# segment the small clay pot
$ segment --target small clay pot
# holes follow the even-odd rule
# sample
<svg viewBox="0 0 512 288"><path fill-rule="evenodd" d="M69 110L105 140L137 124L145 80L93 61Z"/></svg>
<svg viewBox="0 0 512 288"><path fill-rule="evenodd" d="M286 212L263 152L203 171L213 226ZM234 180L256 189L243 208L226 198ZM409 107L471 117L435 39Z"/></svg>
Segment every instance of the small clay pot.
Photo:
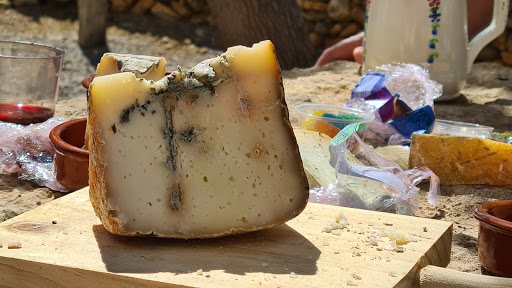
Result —
<svg viewBox="0 0 512 288"><path fill-rule="evenodd" d="M95 78L96 74L92 74L88 76L82 81L82 83L83 87L87 89L88 89L90 85L94 78Z"/></svg>
<svg viewBox="0 0 512 288"><path fill-rule="evenodd" d="M482 266L484 268L493 275L505 277L512 277L512 200L487 203L477 207L473 212L473 216L479 221L478 249L479 259Z"/></svg>
<svg viewBox="0 0 512 288"><path fill-rule="evenodd" d="M63 186L71 191L80 189L88 185L88 174L89 150L83 149L87 118L72 120L61 124L55 127L50 133L49 138L56 151L55 160L56 177L58 182Z"/></svg>

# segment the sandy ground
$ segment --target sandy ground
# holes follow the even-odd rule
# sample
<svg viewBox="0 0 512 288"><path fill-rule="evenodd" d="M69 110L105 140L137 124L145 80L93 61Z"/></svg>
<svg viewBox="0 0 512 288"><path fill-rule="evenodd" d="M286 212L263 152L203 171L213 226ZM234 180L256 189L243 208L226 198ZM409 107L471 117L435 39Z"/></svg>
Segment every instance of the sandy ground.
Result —
<svg viewBox="0 0 512 288"><path fill-rule="evenodd" d="M149 19L143 16L110 15L107 33L108 47L97 49L81 49L77 44L77 30L76 7L63 5L57 9L25 7L21 9L0 9L0 39L33 41L62 47L66 52L60 87L59 99L55 114L70 119L86 117L86 106L85 91L81 86L82 79L93 72L100 56L107 51L122 53L143 54L167 57L167 69L174 69L178 64L187 69L200 61L221 53L222 46L214 28ZM477 123L494 127L500 132L512 130L512 69L493 63L476 63L461 97L453 101L435 104L437 118ZM423 203L417 216L431 218L453 222L452 258L449 268L472 273L481 273L477 252L478 223L472 216L472 210L480 204L497 200L512 199L512 189L503 187L451 186L442 185L441 189L440 204L436 209ZM358 74L359 65L349 62L339 62L325 67L287 71L283 72L284 84L292 123L296 123L297 117L292 107L301 103L315 103L344 104L349 98L350 92L360 78ZM0 178L0 222L64 195L3 174Z"/></svg>

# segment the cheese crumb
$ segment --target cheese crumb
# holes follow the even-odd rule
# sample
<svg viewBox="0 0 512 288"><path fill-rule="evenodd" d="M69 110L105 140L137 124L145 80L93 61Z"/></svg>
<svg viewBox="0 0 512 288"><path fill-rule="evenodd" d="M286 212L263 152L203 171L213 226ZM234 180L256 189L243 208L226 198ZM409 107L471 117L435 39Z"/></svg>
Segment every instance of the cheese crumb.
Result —
<svg viewBox="0 0 512 288"><path fill-rule="evenodd" d="M339 211L337 216L336 217L336 222L340 223L343 220L347 221L347 217L345 215L342 211Z"/></svg>
<svg viewBox="0 0 512 288"><path fill-rule="evenodd" d="M203 271L204 270L200 269L199 270L198 269L196 273L198 274L196 275L203 275Z"/></svg>
<svg viewBox="0 0 512 288"><path fill-rule="evenodd" d="M290 274L290 278L295 279L298 277L294 272L291 272Z"/></svg>
<svg viewBox="0 0 512 288"><path fill-rule="evenodd" d="M10 249L18 249L22 248L22 244L19 242L12 242L8 244L7 248Z"/></svg>
<svg viewBox="0 0 512 288"><path fill-rule="evenodd" d="M352 273L351 275L354 279L359 280L363 279L361 277L361 276L355 273Z"/></svg>
<svg viewBox="0 0 512 288"><path fill-rule="evenodd" d="M393 230L388 230L386 231L388 236L391 240L395 240L397 245L398 244L400 245L407 244L409 241L410 243L410 238L404 233L399 231Z"/></svg>
<svg viewBox="0 0 512 288"><path fill-rule="evenodd" d="M331 232L333 235L337 235L338 236L342 234L342 230L337 229L339 230L334 230Z"/></svg>

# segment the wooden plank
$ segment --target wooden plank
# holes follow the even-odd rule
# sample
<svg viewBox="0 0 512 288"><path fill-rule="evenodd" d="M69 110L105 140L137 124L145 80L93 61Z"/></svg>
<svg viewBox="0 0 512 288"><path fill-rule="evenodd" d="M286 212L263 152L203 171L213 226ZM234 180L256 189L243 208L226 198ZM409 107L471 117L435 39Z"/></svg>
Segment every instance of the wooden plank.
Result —
<svg viewBox="0 0 512 288"><path fill-rule="evenodd" d="M79 0L78 3L79 25L79 45L84 48L101 47L106 45L106 31L108 11L108 0Z"/></svg>
<svg viewBox="0 0 512 288"><path fill-rule="evenodd" d="M196 240L183 240L148 238L129 238L112 235L105 230L94 213L88 197L87 187L0 224L0 241L4 246L0 251L0 284L5 287L141 287L253 287L346 287L349 280L361 287L410 287L416 270L428 264L446 266L449 262L451 248L452 224L448 222L310 203L302 214L285 224L274 228L247 234L216 239ZM379 250L367 242L367 237L373 235L370 230L392 228L405 232L420 232L427 226L429 239L422 238L404 245L405 251L401 253ZM344 211L350 224L339 236L322 232L322 227L330 221L334 221L338 211ZM7 244L17 241L23 246L19 249L7 249ZM354 279L353 272L360 276L361 280ZM200 269L204 271L202 276L196 272Z"/></svg>

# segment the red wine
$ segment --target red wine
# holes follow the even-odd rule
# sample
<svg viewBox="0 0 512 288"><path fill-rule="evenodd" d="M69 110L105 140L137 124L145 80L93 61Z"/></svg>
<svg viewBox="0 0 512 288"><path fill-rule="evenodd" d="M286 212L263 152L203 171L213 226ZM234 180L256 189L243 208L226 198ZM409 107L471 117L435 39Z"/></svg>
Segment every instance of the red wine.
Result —
<svg viewBox="0 0 512 288"><path fill-rule="evenodd" d="M24 106L12 105L0 104L0 121L26 125L34 123L39 123L43 122L52 117L54 113L52 109L42 107L34 106Z"/></svg>

